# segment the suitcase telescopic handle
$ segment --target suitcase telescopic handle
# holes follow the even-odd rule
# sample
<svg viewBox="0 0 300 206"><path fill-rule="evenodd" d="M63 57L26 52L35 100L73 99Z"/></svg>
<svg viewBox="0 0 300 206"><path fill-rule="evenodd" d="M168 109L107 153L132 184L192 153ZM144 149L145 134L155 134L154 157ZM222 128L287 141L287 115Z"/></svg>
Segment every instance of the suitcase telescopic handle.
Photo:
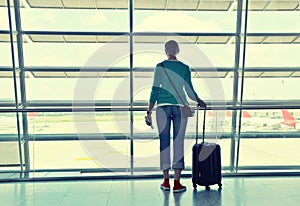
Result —
<svg viewBox="0 0 300 206"><path fill-rule="evenodd" d="M197 106L196 117L196 144L198 144L199 135L198 134L199 114L199 106ZM205 131L205 127L206 113L206 108L204 108L203 124L202 133L202 142L204 142Z"/></svg>

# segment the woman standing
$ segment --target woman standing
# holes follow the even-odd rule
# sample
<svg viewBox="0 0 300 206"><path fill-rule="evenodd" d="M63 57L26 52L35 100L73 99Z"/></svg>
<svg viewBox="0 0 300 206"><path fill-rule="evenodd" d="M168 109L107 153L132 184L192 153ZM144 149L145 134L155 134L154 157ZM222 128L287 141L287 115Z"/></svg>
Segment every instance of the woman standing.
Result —
<svg viewBox="0 0 300 206"><path fill-rule="evenodd" d="M177 60L176 56L179 52L179 47L177 41L171 40L165 43L165 52L168 58L168 59L156 65L156 68L154 74L154 79L147 112L148 117L151 118L152 109L157 102L156 117L160 141L160 167L163 172L164 180L160 187L165 190L170 190L169 177L169 170L171 169L170 146L170 137L171 121L173 125L173 155L172 168L174 171L174 181L173 192L178 192L185 191L186 187L181 184L180 181L181 172L184 168L184 140L187 123L187 117L182 112L183 105L187 103L185 91L189 98L197 102L199 106L206 107L205 102L200 99L194 89L191 80L191 74L189 66Z"/></svg>

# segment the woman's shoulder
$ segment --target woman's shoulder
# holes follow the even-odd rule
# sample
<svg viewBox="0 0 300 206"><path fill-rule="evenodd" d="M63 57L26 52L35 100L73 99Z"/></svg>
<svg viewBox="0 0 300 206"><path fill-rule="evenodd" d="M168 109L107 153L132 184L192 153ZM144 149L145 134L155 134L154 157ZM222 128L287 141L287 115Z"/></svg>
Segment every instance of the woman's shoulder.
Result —
<svg viewBox="0 0 300 206"><path fill-rule="evenodd" d="M161 62L160 62L155 66L157 67L161 67L163 63L164 64L169 64L167 65L173 64L175 67L175 65L177 66L189 68L189 66L181 61L179 60L165 60Z"/></svg>
<svg viewBox="0 0 300 206"><path fill-rule="evenodd" d="M162 67L162 64L165 62L163 61L158 63L157 62L156 67Z"/></svg>
<svg viewBox="0 0 300 206"><path fill-rule="evenodd" d="M182 66L188 68L190 67L186 64L180 61L179 61Z"/></svg>
<svg viewBox="0 0 300 206"><path fill-rule="evenodd" d="M178 60L177 62L178 68L179 66L181 70L182 69L189 71L189 66L183 62Z"/></svg>

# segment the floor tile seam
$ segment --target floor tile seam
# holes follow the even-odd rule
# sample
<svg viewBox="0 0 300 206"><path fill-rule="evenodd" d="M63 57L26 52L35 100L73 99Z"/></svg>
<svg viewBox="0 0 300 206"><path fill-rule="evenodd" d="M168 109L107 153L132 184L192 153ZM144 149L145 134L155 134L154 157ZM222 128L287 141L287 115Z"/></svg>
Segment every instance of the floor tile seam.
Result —
<svg viewBox="0 0 300 206"><path fill-rule="evenodd" d="M35 196L36 195L40 195L45 196L50 194L51 195L57 195L57 196L61 195L65 196L70 192L70 188L69 188L65 191L50 191L46 189L34 191L29 195Z"/></svg>
<svg viewBox="0 0 300 206"><path fill-rule="evenodd" d="M108 206L109 199L110 197L110 193L109 193L107 198L106 201L105 206Z"/></svg>
<svg viewBox="0 0 300 206"><path fill-rule="evenodd" d="M62 206L62 204L69 194L71 190L71 186L70 185L69 192L68 190L67 194L65 194L63 198L60 202L58 206Z"/></svg>
<svg viewBox="0 0 300 206"><path fill-rule="evenodd" d="M38 200L45 200L43 201L57 200L61 203L64 199L66 196L64 195L59 198L60 197L52 197L52 198L45 196L47 197L37 197L39 198L32 197L28 197L24 200L26 201L27 200L33 200L31 201Z"/></svg>
<svg viewBox="0 0 300 206"><path fill-rule="evenodd" d="M66 193L65 197L67 197L71 192L71 190L72 186L70 186L67 193Z"/></svg>
<svg viewBox="0 0 300 206"><path fill-rule="evenodd" d="M203 196L204 200L210 205L208 206L214 206L214 202L211 202L204 194ZM194 202L194 198L192 201ZM200 205L201 205L201 204L200 203Z"/></svg>
<svg viewBox="0 0 300 206"><path fill-rule="evenodd" d="M198 189L194 189L190 192L192 192L192 198L194 198L196 196L203 198L210 203L211 203L209 200L209 198L207 194L207 192L210 192L204 189L196 190Z"/></svg>
<svg viewBox="0 0 300 206"><path fill-rule="evenodd" d="M109 205L109 201L111 197L111 190L108 194L108 195L105 206L108 206Z"/></svg>
<svg viewBox="0 0 300 206"><path fill-rule="evenodd" d="M212 199L211 201L211 197L210 199L205 193L204 195L205 200L206 199L208 203L210 203L211 206L214 206L215 204L215 203Z"/></svg>

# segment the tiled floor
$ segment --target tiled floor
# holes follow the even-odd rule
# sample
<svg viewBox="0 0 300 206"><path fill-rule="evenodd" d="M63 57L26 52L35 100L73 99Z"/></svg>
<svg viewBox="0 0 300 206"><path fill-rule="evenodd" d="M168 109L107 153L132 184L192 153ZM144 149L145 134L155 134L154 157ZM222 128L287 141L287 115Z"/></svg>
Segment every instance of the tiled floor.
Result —
<svg viewBox="0 0 300 206"><path fill-rule="evenodd" d="M218 191L218 186L212 186L210 191L205 191L204 187L198 186L196 191L193 190L190 178L183 178L182 181L188 188L186 192L180 193L166 192L159 189L160 179L144 179L122 180L92 180L70 181L36 182L14 183L4 183L0 184L0 206L54 206L58 205L63 206L132 206L166 206L170 205L179 206L197 205L202 206L269 206L298 206L300 202L300 198L299 194L300 188L300 177L269 177L229 178L223 178L223 189Z"/></svg>

